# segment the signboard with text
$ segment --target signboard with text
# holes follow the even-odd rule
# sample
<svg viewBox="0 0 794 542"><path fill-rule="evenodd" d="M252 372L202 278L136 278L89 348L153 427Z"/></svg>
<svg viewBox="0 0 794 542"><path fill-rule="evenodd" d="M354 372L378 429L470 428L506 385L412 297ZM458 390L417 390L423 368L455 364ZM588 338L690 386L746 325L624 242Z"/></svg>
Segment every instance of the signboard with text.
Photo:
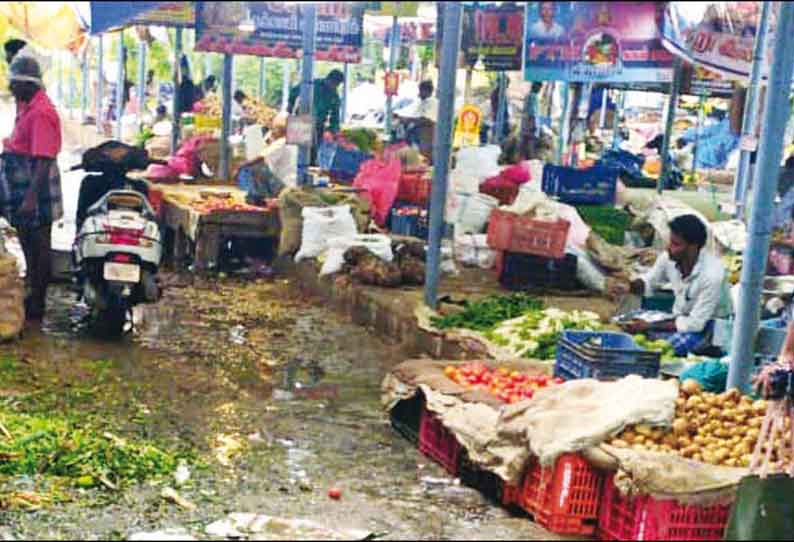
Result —
<svg viewBox="0 0 794 542"><path fill-rule="evenodd" d="M521 71L524 29L524 7L511 2L504 2L499 5L489 4L464 5L463 26L461 45L466 63L469 67L475 65L481 56L486 71Z"/></svg>
<svg viewBox="0 0 794 542"><path fill-rule="evenodd" d="M529 2L526 8L524 66L525 80L542 81L556 80L572 82L625 82L649 83L671 81L673 56L662 44L659 27L663 14L663 2Z"/></svg>
<svg viewBox="0 0 794 542"><path fill-rule="evenodd" d="M302 57L304 18L300 3L268 2L197 2L196 7L196 51L251 55L281 58L298 58ZM363 17L364 4L340 2L317 3L316 38L315 60L357 63L361 61Z"/></svg>

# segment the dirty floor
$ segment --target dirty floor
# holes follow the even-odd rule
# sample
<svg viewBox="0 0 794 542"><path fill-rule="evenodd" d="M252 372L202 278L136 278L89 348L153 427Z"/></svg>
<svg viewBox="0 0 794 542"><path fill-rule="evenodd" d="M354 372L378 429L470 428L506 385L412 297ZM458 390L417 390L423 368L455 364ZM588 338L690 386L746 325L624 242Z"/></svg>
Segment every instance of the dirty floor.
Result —
<svg viewBox="0 0 794 542"><path fill-rule="evenodd" d="M124 539L136 533L178 528L197 538L207 538L205 526L238 511L312 520L331 528L358 528L387 539L548 539L550 535L526 519L512 516L474 491L459 485L392 430L380 408L379 385L386 370L403 359L399 345L385 343L368 330L349 323L314 300L301 297L294 285L284 280L195 282L189 277L168 276L167 296L158 304L136 314L136 332L113 344L93 337L80 320L82 313L64 286L50 292L49 312L41 331L30 328L20 342L0 347L0 412L51 412L123 439L150 443L186 462L189 477L178 482L170 474L141 482L81 487L72 480L56 480L46 475L0 475L0 496L26 495L40 498L25 507L7 499L0 509L0 536L21 539ZM186 502L180 505L161 495L167 486ZM339 501L327 497L331 486L343 491Z"/></svg>

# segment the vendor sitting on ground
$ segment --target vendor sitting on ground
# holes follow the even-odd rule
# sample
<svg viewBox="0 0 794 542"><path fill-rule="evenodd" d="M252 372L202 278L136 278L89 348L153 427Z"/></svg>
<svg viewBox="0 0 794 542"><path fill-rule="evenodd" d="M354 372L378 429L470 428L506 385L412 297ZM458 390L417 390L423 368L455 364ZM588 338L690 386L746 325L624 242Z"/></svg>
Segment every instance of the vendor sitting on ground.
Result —
<svg viewBox="0 0 794 542"><path fill-rule="evenodd" d="M620 283L611 288L612 293L619 295L630 290L635 295L650 296L654 290L670 282L676 297L671 320L651 324L641 320L635 320L625 325L626 332L635 333L647 333L666 340L672 345L677 356L683 357L710 344L715 318L727 317L731 311L723 263L718 257L704 249L707 239L706 226L695 215L682 215L669 222L670 240L667 251L659 256L652 270L644 276L629 283Z"/></svg>

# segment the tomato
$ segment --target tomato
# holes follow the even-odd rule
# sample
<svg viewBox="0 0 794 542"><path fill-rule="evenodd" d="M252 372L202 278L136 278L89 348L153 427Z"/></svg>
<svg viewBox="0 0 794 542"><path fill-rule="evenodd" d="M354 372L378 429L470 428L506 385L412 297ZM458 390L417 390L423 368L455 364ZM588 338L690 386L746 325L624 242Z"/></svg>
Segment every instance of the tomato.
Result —
<svg viewBox="0 0 794 542"><path fill-rule="evenodd" d="M511 405L512 404L520 401L521 399L519 395L515 394L511 394L509 397L509 401Z"/></svg>
<svg viewBox="0 0 794 542"><path fill-rule="evenodd" d="M553 383L558 385L563 383L566 382L562 379L558 377L556 377L553 379Z"/></svg>
<svg viewBox="0 0 794 542"><path fill-rule="evenodd" d="M328 494L329 498L334 499L332 500L337 500L341 499L342 493L341 489L333 487L329 489Z"/></svg>
<svg viewBox="0 0 794 542"><path fill-rule="evenodd" d="M530 389L531 390L526 390L524 393L524 397L528 399L532 399L534 395L534 392Z"/></svg>
<svg viewBox="0 0 794 542"><path fill-rule="evenodd" d="M451 366L447 366L444 370L444 372L446 376L451 378L456 372L456 371L455 367Z"/></svg>
<svg viewBox="0 0 794 542"><path fill-rule="evenodd" d="M498 370L497 368L497 373L501 376L508 376L510 373L504 368L499 368Z"/></svg>

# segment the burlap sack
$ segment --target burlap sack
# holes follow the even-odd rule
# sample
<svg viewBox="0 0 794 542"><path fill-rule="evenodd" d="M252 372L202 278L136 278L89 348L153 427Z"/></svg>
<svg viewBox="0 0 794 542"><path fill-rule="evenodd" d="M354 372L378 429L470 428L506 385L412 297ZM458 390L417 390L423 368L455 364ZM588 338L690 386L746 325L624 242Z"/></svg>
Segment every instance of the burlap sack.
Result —
<svg viewBox="0 0 794 542"><path fill-rule="evenodd" d="M303 223L302 214L303 207L322 207L336 205L350 205L353 216L359 233L365 232L369 222L369 202L352 194L336 194L316 190L309 188L286 188L279 194L278 205L281 228L278 255L293 254L300 249Z"/></svg>
<svg viewBox="0 0 794 542"><path fill-rule="evenodd" d="M25 293L24 282L19 276L15 258L7 254L0 257L0 341L12 340L19 336L24 326L25 319L24 304Z"/></svg>

